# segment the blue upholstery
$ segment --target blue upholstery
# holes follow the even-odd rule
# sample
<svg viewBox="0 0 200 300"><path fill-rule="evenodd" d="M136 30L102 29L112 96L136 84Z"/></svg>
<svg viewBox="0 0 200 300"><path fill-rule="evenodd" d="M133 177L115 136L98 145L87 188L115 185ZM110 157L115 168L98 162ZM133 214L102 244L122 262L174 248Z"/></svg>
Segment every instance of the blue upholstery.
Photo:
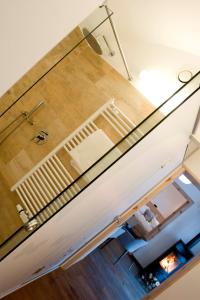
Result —
<svg viewBox="0 0 200 300"><path fill-rule="evenodd" d="M126 231L126 232L119 236L118 239L123 248L128 252L131 253L135 252L137 250L142 247L146 245L148 243L145 240L136 238L128 231Z"/></svg>

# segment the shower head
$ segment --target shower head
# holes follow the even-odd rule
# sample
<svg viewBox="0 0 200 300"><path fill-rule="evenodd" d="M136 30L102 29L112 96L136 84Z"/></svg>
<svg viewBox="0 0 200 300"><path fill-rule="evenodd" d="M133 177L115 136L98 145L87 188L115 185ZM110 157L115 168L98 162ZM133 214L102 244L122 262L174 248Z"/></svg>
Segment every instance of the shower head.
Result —
<svg viewBox="0 0 200 300"><path fill-rule="evenodd" d="M95 37L91 34L87 28L83 28L82 30L83 34L89 45L95 52L96 53L99 55L102 55L103 53L103 52L100 45L99 44Z"/></svg>

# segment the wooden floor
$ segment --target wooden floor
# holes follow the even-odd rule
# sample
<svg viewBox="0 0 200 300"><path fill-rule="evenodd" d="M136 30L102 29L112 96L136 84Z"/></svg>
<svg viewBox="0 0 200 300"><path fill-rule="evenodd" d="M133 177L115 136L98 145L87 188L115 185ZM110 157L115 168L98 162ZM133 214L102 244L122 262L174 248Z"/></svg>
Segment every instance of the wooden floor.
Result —
<svg viewBox="0 0 200 300"><path fill-rule="evenodd" d="M114 240L108 245L105 248L96 250L82 261L65 271L61 270L57 270L33 282L3 299L6 300L73 300L140 300L146 295L143 289L139 284L135 277L136 271L135 267L129 272L129 267L132 262L131 258L128 256L124 257L117 265L113 266L113 261L121 254L122 250L117 241Z"/></svg>

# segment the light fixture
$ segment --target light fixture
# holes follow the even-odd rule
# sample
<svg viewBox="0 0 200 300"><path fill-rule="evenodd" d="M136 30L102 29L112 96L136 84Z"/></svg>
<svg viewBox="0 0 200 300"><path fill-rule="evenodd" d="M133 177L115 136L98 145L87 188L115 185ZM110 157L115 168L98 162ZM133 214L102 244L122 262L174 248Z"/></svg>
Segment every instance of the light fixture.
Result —
<svg viewBox="0 0 200 300"><path fill-rule="evenodd" d="M193 75L191 71L187 70L182 70L184 71L179 72L178 76L178 80L182 83L186 83L191 79Z"/></svg>
<svg viewBox="0 0 200 300"><path fill-rule="evenodd" d="M179 179L182 183L187 184L191 184L191 182L183 173L180 177L179 175Z"/></svg>
<svg viewBox="0 0 200 300"><path fill-rule="evenodd" d="M156 107L160 106L177 88L177 80L174 80L174 79L173 75L168 72L165 72L161 70L155 69L150 69L148 70L142 70L139 75L139 79L136 85L140 92ZM162 113L167 114L170 110L171 112L171 107L168 107L167 110L163 106Z"/></svg>

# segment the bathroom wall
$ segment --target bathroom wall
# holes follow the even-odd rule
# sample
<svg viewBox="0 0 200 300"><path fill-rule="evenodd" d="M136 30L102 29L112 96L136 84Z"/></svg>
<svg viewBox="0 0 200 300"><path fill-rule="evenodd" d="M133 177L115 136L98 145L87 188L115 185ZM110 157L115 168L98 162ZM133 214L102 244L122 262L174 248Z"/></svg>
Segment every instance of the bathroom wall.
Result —
<svg viewBox="0 0 200 300"><path fill-rule="evenodd" d="M99 0L85 0L82 6L82 1L78 0L42 0L44 1L36 0L30 3L25 0L1 0L0 5L0 34L1 38L0 59L0 63L1 67L0 72L0 96L5 92L51 49L72 30L102 2Z"/></svg>
<svg viewBox="0 0 200 300"><path fill-rule="evenodd" d="M2 131L5 127L23 112L30 112L41 100L45 103L34 113L30 119L33 125L26 121L4 141L0 145L0 176L1 191L4 195L4 201L1 201L1 210L4 216L0 221L0 231L2 232L2 241L0 234L0 243L19 227L19 218L15 206L20 200L16 193L11 194L10 188L58 145L65 138L77 128L90 116L106 102L115 97L116 103L129 118L136 124L145 118L154 108L145 98L116 71L100 57L96 55L86 42L82 42L79 46L57 65L30 90L20 98L20 99L11 109L0 118L0 127ZM2 97L1 96L0 107L1 113L13 101L15 101L19 93L39 76L45 70L53 64L69 50L79 40L83 37L78 27L72 33L63 40L42 60ZM42 145L34 144L34 138L40 130L44 130L48 132L48 139L46 143ZM71 175L75 178L78 174L72 171ZM113 141L114 142L119 141L119 136ZM70 165L68 162L69 171L71 172ZM4 135L0 135L0 142L1 140Z"/></svg>
<svg viewBox="0 0 200 300"><path fill-rule="evenodd" d="M11 192L8 187L1 173L0 174L0 243L7 239L8 235L9 236L19 228L22 224L21 220L16 210L16 205L19 201L19 200L16 194Z"/></svg>
<svg viewBox="0 0 200 300"><path fill-rule="evenodd" d="M126 0L122 2L113 0L107 1L108 6L114 13L112 17L119 39L127 61L129 70L132 75L132 79L131 83L140 90L143 95L151 101L154 106L158 106L178 89L182 85L178 80L178 73L183 70L189 70L194 74L199 71L200 67L199 63L200 59L199 53L195 48L191 49L182 44L182 48L177 46L176 39L171 36L176 32L173 27L176 27L178 36L184 36L178 31L182 31L181 25L188 34L188 29L185 28L186 24L192 27L196 20L198 24L198 16L194 17L189 25L185 20L184 15L187 10L187 5L185 2L180 14L178 7L179 0L173 1L174 14L168 19L159 17L164 12L157 0L150 4L143 1L131 0ZM103 58L127 79L129 79L117 45L116 40L111 29L109 22L103 24L94 34L100 45L103 51ZM81 26L90 29L94 26L95 18L87 18L81 24ZM104 35L115 55L111 56L109 50L104 41L103 37ZM199 47L194 34L191 43ZM168 14L170 3L166 9ZM145 6L149 6L148 11ZM190 35L186 37L190 40ZM180 23L177 27L178 20Z"/></svg>
<svg viewBox="0 0 200 300"><path fill-rule="evenodd" d="M15 183L52 150L66 137L78 127L91 115L106 102L114 97L122 110L137 124L153 111L154 107L131 85L116 71L100 57L96 55L86 42L84 42L73 51L45 76L12 107L0 120L0 125L2 129L7 125L23 111L31 111L41 100L45 102L32 117L33 125L26 122L21 126L1 144L1 153L0 157L1 165L0 169L3 176L10 186ZM33 137L42 129L49 131L49 138L46 144L38 146L33 141ZM72 43L74 39L78 35L82 36L78 28L70 34L70 39L66 38L51 55L53 56L56 51L64 52L63 48L68 42ZM1 103L7 103L7 99L2 96ZM16 86L23 86L23 78ZM14 95L15 86L11 93ZM42 61L39 67L41 67Z"/></svg>
<svg viewBox="0 0 200 300"><path fill-rule="evenodd" d="M141 38L162 45L196 55L199 55L200 51L200 42L198 38L198 32L197 28L200 26L200 22L198 14L200 7L199 1L194 0L182 2L181 0L170 0L166 3L163 3L158 0L154 0L150 2L146 2L145 0L126 0L122 2L119 1L109 0L108 3L111 7L112 4L120 8L120 15L125 17L128 25L132 32L139 34ZM128 27L124 27L124 29Z"/></svg>
<svg viewBox="0 0 200 300"><path fill-rule="evenodd" d="M158 0L151 2L132 0L117 1L113 0L109 0L108 5L114 13L113 19L130 69L133 76L133 83L154 105L158 105L175 91L181 85L177 78L179 71L186 69L190 70L194 73L200 70L200 62L200 45L197 33L197 29L199 25L199 18L197 12L199 9L199 2L195 0L188 2L181 2L180 0L172 1L163 4ZM109 59L118 70L127 77L119 55ZM110 34L109 41L115 48L113 38Z"/></svg>

